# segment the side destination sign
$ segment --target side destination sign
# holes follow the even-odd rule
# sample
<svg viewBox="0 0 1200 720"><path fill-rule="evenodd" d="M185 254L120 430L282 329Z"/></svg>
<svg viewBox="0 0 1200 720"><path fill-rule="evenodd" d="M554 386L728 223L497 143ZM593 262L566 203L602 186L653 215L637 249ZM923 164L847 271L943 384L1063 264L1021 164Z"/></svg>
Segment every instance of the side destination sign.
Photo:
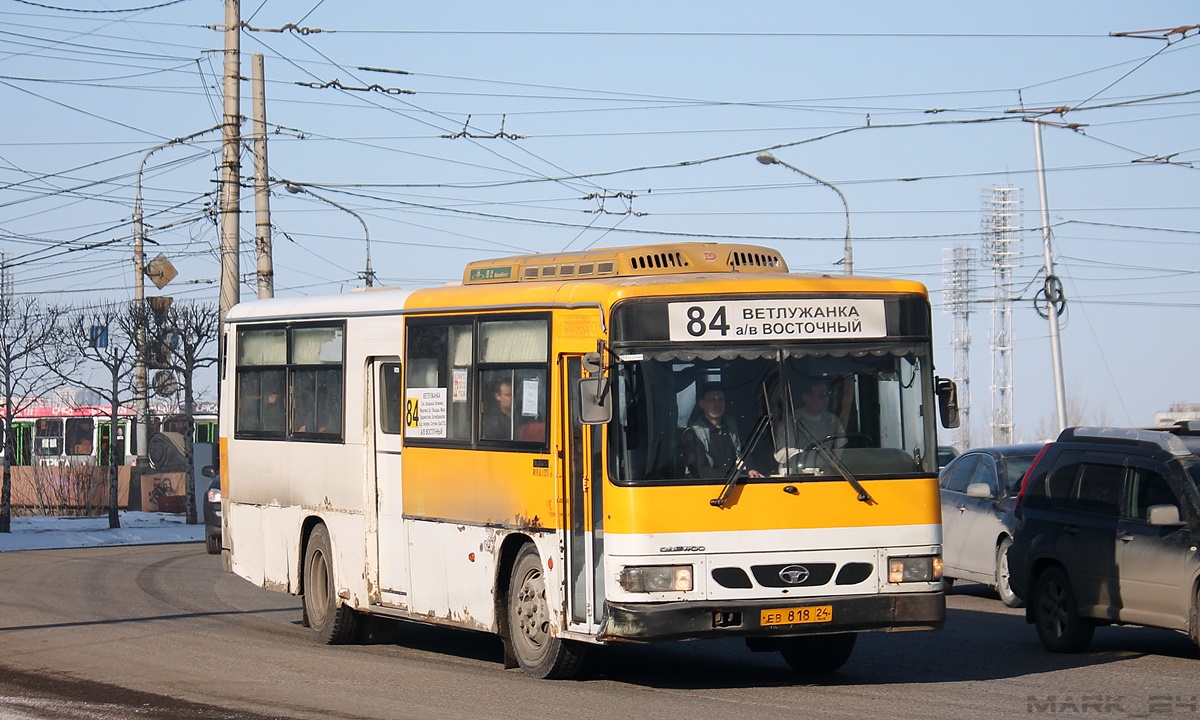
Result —
<svg viewBox="0 0 1200 720"><path fill-rule="evenodd" d="M511 266L506 266L502 267L492 267L471 269L469 276L469 280L474 282L511 279L512 275L512 270Z"/></svg>
<svg viewBox="0 0 1200 720"><path fill-rule="evenodd" d="M885 302L881 299L857 299L839 298L807 299L778 299L682 302L670 303L668 309L670 341L708 341L802 339L852 339L886 337Z"/></svg>

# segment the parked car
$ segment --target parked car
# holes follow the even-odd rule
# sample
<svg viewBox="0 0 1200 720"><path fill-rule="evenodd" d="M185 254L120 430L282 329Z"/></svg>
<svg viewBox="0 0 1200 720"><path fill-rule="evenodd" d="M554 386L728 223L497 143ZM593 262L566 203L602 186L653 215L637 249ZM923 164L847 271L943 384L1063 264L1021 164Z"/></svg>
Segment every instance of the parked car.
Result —
<svg viewBox="0 0 1200 720"><path fill-rule="evenodd" d="M1012 512L1022 479L1044 444L1034 443L972 449L955 457L941 473L941 504L943 527L943 578L948 590L956 578L985 584L995 589L1007 607L1019 607L1023 604L1010 588L1007 554L1015 524Z"/></svg>
<svg viewBox="0 0 1200 720"><path fill-rule="evenodd" d="M1012 587L1018 596L1028 599L1027 621L1034 624L1042 644L1051 652L1078 652L1089 646L1095 627L1102 624L1136 624L1180 631L1200 644L1197 616L1200 603L1200 554L1197 550L1200 533L1200 423L1183 424L1165 431L1090 427L1068 428L1042 452L1027 476L1015 510L1019 525L1008 553Z"/></svg>
<svg viewBox="0 0 1200 720"><path fill-rule="evenodd" d="M212 466L205 466L202 470L202 475L213 478L204 496L203 509L205 528L206 551L210 554L220 554L222 547L221 493L219 475Z"/></svg>

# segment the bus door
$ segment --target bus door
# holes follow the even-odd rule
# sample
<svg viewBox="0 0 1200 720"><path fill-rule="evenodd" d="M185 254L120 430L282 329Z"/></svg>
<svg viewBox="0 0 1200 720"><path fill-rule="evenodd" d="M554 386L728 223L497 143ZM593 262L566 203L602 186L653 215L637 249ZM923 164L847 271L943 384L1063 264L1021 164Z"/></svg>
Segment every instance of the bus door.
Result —
<svg viewBox="0 0 1200 720"><path fill-rule="evenodd" d="M400 362L398 358L377 358L372 360L370 368L372 381L368 383L372 393L374 473L378 514L378 563L380 602L385 606L407 609L409 605L409 586L408 545L403 513L401 462L401 402Z"/></svg>
<svg viewBox="0 0 1200 720"><path fill-rule="evenodd" d="M601 425L583 425L580 420L579 380L582 376L582 356L563 356L562 368L567 406L565 410L566 466L564 473L568 511L567 526L567 615L571 631L594 633L602 620L604 592L601 440Z"/></svg>

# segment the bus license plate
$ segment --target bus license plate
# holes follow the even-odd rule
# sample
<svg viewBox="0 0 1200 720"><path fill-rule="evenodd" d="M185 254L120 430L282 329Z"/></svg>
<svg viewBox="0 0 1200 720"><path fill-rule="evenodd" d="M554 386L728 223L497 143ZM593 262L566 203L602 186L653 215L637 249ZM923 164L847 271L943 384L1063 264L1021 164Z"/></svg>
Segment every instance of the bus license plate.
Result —
<svg viewBox="0 0 1200 720"><path fill-rule="evenodd" d="M832 605L823 605L815 606L775 609L761 611L760 624L764 626L811 623L824 623L832 621Z"/></svg>

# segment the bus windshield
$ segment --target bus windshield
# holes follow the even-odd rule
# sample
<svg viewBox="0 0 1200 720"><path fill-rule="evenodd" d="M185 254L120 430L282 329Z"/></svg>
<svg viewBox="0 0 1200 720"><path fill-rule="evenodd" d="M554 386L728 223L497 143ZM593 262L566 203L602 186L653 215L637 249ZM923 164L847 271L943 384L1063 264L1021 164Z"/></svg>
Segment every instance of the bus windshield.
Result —
<svg viewBox="0 0 1200 720"><path fill-rule="evenodd" d="M610 463L612 478L617 484L722 483L730 474L737 456L745 457L744 478L771 477L800 481L843 479L838 462L856 478L922 476L937 473L932 399L926 396L933 378L927 348L921 345L848 343L843 345L788 345L705 348L669 347L622 348L616 375L616 410L611 428ZM759 422L766 422L766 431L750 437Z"/></svg>

